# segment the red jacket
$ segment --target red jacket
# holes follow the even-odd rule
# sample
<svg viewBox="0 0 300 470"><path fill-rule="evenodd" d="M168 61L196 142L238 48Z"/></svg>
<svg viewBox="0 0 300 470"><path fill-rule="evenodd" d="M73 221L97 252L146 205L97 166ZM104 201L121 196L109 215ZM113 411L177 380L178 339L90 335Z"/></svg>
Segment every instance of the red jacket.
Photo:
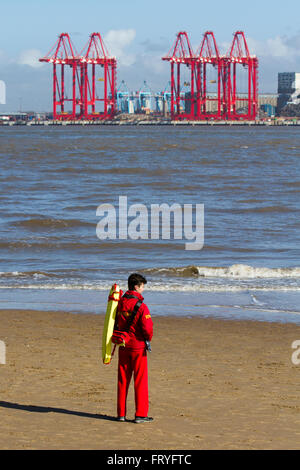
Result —
<svg viewBox="0 0 300 470"><path fill-rule="evenodd" d="M126 344L127 349L136 350L145 349L145 340L151 341L153 334L153 324L149 310L146 304L142 303L136 314L129 331L130 339ZM134 290L128 290L126 294L135 296L137 299L127 299L123 297L120 300L118 306L118 311L116 321L119 330L127 330L127 324L129 317L128 312L132 312L137 301L138 300L144 300L141 294L138 293Z"/></svg>

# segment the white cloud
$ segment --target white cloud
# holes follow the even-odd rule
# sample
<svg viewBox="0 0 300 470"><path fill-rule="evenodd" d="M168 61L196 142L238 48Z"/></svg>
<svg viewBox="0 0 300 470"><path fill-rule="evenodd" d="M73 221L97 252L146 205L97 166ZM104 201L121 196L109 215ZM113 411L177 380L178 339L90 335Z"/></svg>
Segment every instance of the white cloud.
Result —
<svg viewBox="0 0 300 470"><path fill-rule="evenodd" d="M126 48L132 43L136 36L136 30L132 29L123 30L111 30L104 36L104 41L108 49L110 55L116 56L119 64L127 67L132 65L135 63L136 55L126 52Z"/></svg>
<svg viewBox="0 0 300 470"><path fill-rule="evenodd" d="M269 55L273 57L289 59L299 55L299 50L292 47L288 46L286 42L286 38L283 38L279 36L274 37L276 38L271 38L266 41L266 49L267 55Z"/></svg>
<svg viewBox="0 0 300 470"><path fill-rule="evenodd" d="M42 56L42 52L36 49L29 49L27 50L22 51L18 59L17 58L17 63L21 65L27 65L34 68L38 68L44 65L42 64L44 63L39 62L39 58L43 57Z"/></svg>

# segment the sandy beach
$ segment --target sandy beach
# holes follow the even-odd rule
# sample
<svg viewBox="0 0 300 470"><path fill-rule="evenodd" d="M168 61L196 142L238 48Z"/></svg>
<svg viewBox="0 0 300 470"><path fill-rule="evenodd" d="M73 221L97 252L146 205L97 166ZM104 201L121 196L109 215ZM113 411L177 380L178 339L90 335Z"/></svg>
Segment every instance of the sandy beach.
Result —
<svg viewBox="0 0 300 470"><path fill-rule="evenodd" d="M154 317L153 351L149 357L150 415L155 418L153 423L137 425L131 421L120 423L114 421L116 413L116 384L117 356L108 367L102 364L100 353L101 336L104 316L37 311L1 310L0 315L0 339L6 343L7 360L5 365L0 365L0 449L249 449L300 449L299 366L293 365L291 343L300 338L300 325L193 318L172 318ZM128 400L128 419L132 420L134 416L133 388L131 384Z"/></svg>

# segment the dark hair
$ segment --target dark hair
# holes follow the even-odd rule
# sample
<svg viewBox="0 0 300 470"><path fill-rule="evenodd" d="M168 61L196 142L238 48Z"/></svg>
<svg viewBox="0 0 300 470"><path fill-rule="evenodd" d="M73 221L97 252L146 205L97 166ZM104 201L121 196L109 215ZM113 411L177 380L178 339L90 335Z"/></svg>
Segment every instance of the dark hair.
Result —
<svg viewBox="0 0 300 470"><path fill-rule="evenodd" d="M129 290L134 290L135 285L139 286L142 284L147 284L147 281L145 277L137 273L132 273L128 278L128 286Z"/></svg>

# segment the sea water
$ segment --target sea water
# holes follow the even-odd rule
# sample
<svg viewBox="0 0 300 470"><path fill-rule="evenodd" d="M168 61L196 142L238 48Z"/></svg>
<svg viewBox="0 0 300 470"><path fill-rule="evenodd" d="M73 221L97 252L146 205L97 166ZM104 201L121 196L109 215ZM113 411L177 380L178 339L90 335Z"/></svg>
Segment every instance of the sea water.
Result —
<svg viewBox="0 0 300 470"><path fill-rule="evenodd" d="M128 274L139 271L148 278L145 300L154 315L176 315L300 322L300 203L300 140L298 127L214 127L122 126L18 127L0 127L0 199L1 203L0 254L0 308L24 308L92 313L104 313L109 288L115 280L125 290ZM99 218L96 213L99 204L111 204L117 208L120 196L126 196L129 204L142 204L150 208L151 204L204 204L204 247L200 250L186 251L184 239L131 239L99 240L95 231Z"/></svg>

